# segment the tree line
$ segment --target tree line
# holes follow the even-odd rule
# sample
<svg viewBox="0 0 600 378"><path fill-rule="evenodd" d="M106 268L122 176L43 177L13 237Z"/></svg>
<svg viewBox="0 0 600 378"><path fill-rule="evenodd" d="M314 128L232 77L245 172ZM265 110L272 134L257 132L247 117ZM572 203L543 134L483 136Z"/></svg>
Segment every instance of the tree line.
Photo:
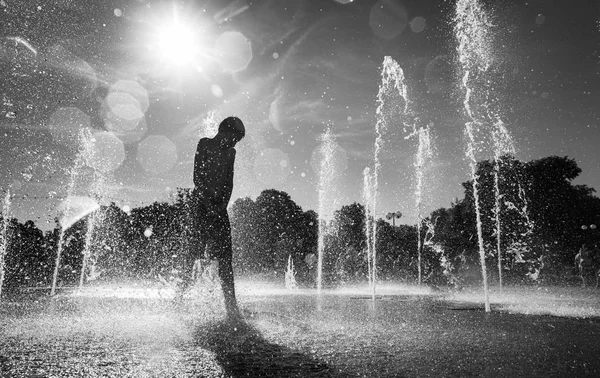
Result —
<svg viewBox="0 0 600 378"><path fill-rule="evenodd" d="M504 276L506 282L526 282L540 279L569 281L574 274L573 258L582 243L592 245L600 243L600 232L590 225L600 224L600 201L592 188L571 182L582 172L573 159L553 156L524 163L507 154L496 161L478 162L476 179L481 224L477 225L473 180L463 183L464 198L452 200L451 207L436 209L418 225L393 226L382 219L367 219L364 205L357 203L342 206L329 220L323 220L312 210L305 211L285 192L273 189L264 190L255 200L248 198L237 199L230 208L235 269L238 275L283 280L289 257L293 260L298 282L306 286L315 285L319 222L324 222L323 278L326 285L366 281L370 278L369 251L367 243L367 223L376 222L377 275L380 279L416 282L420 254L424 282L435 285L446 284L461 285L480 282L478 232L480 227L490 274L494 277ZM6 232L5 271L4 288L50 285L58 248L62 241L60 280L64 284L77 284L86 255L85 279L174 279L181 266L182 256L190 247L191 225L190 188L179 188L172 200L125 211L114 203L101 207L62 232L58 219L53 230L42 232L31 220L22 224L10 218Z"/></svg>

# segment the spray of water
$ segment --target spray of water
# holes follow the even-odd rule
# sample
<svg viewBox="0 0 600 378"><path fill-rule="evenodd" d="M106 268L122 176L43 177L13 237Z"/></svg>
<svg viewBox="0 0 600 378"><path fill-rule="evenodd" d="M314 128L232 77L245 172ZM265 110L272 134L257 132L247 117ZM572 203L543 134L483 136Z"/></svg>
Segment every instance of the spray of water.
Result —
<svg viewBox="0 0 600 378"><path fill-rule="evenodd" d="M82 264L79 283L79 289L82 290L87 271L94 271L98 256L92 255L92 249L95 229L101 221L101 214L98 212L92 212L88 217ZM91 189L92 194L96 199L99 202L104 193L105 180L106 180L105 174L95 169L93 175L93 179ZM91 156L94 146L94 142L93 138L89 132L81 134L82 149L81 152L84 156L84 157Z"/></svg>
<svg viewBox="0 0 600 378"><path fill-rule="evenodd" d="M11 202L10 191L8 189L6 195L4 199L2 211L2 230L0 234L1 239L0 240L0 297L1 299L3 285L5 276L5 261L6 255L8 251L9 241L9 228L10 222L9 215Z"/></svg>
<svg viewBox="0 0 600 378"><path fill-rule="evenodd" d="M287 267L285 274L285 285L286 289L291 290L297 290L298 286L296 280L296 272L294 266L293 260L291 255L289 255Z"/></svg>
<svg viewBox="0 0 600 378"><path fill-rule="evenodd" d="M421 230L423 217L422 212L422 191L424 179L424 173L427 164L432 157L432 151L429 126L418 130L419 143L417 152L415 165L416 171L416 187L415 192L417 215L417 228L418 250L418 284L421 285L422 281L422 257Z"/></svg>
<svg viewBox="0 0 600 378"><path fill-rule="evenodd" d="M377 212L378 190L378 181L381 168L380 157L384 141L384 137L388 128L388 120L386 116L386 98L391 94L399 94L401 98L406 99L407 95L407 90L404 84L404 75L403 71L396 61L387 55L384 59L381 75L381 82L378 90L376 116L373 171L368 174L369 187L367 201L367 224L371 224L371 228L367 234L370 235L371 275L371 281L373 292L373 298L375 298L377 270L377 255L376 251L377 233L377 223L375 219ZM404 100L403 114L408 112L408 103Z"/></svg>
<svg viewBox="0 0 600 378"><path fill-rule="evenodd" d="M382 79L377 98L378 102L376 131L375 152L374 156L375 168L373 176L373 186L374 198L371 202L373 215L376 211L378 174L380 169L379 155L383 142L383 136L387 128L387 118L397 117L403 128L405 140L418 138L418 147L414 165L416 174L415 202L417 214L417 239L418 271L418 284L422 284L422 244L421 231L423 218L422 211L423 185L426 168L432 157L432 149L429 126L419 128L411 108L404 72L398 63L388 56L384 60L382 72ZM386 110L386 99L392 100L393 105L399 104L394 115ZM374 236L377 230L373 229ZM375 256L375 247L373 255Z"/></svg>
<svg viewBox="0 0 600 378"><path fill-rule="evenodd" d="M502 242L501 222L502 206L502 194L500 190L501 166L502 162L501 157L505 154L514 154L515 152L514 144L510 135L502 120L498 118L492 131L492 136L494 148L494 191L495 197L494 210L495 224L496 250L498 261L499 286L502 290L503 285L502 264L502 252L501 248Z"/></svg>
<svg viewBox="0 0 600 378"><path fill-rule="evenodd" d="M325 242L325 236L327 232L327 226L325 214L329 212L331 204L331 200L328 196L331 192L334 182L336 172L335 171L334 153L336 145L335 140L330 128L328 127L321 138L319 175L318 192L318 207L319 211L318 238L317 282L317 290L320 295L322 289L323 271L323 265Z"/></svg>
<svg viewBox="0 0 600 378"><path fill-rule="evenodd" d="M373 281L372 265L373 259L373 250L374 248L372 230L373 229L372 222L374 222L374 217L371 213L372 207L373 195L372 190L373 188L371 170L368 166L363 171L363 198L365 205L365 229L364 229L366 240L368 275L369 283L373 289L374 286Z"/></svg>
<svg viewBox="0 0 600 378"><path fill-rule="evenodd" d="M475 204L478 241L485 301L485 312L490 312L489 292L485 258L485 250L482 229L477 169L477 154L481 148L478 143L477 135L484 132L487 125L485 115L488 109L478 99L486 99L485 94L479 92L480 88L477 84L492 65L493 57L490 51L492 44L487 14L477 0L459 0L456 5L454 20L454 31L458 44L457 49L458 57L462 72L462 85L465 96L463 102L464 109L469 119L465 124L465 133L467 137L467 144L466 155L470 163L473 193Z"/></svg>
<svg viewBox="0 0 600 378"><path fill-rule="evenodd" d="M202 125L199 129L199 138L208 137L213 137L217 134L218 130L219 123L217 117L217 110L210 110L207 115L202 121Z"/></svg>
<svg viewBox="0 0 600 378"><path fill-rule="evenodd" d="M86 156L85 141L91 138L90 132L87 128L80 131L79 138L80 148L70 173L70 179L67 188L67 196L64 204L67 215L71 210L71 201L75 187L77 178L80 173L81 169L84 165ZM55 265L50 295L53 296L56 292L56 288L60 265L61 257L65 242L65 234L68 228L65 224L62 223L60 232Z"/></svg>

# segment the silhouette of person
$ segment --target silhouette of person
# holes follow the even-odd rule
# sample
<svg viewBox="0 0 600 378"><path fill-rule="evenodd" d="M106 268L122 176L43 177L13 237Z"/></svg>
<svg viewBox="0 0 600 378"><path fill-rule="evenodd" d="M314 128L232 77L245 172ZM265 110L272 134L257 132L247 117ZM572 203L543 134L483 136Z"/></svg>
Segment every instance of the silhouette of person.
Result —
<svg viewBox="0 0 600 378"><path fill-rule="evenodd" d="M217 135L212 138L201 138L198 144L194 162L193 180L195 187L192 193L192 201L193 237L192 250L186 256L182 291L186 289L192 281L195 261L201 259L216 260L218 264L218 273L222 288L228 318L238 318L240 315L235 294L233 270L232 265L232 246L230 222L227 211L227 206L230 199L233 187L234 167L236 153L235 146L245 135L245 128L243 123L238 117L228 117L220 123Z"/></svg>

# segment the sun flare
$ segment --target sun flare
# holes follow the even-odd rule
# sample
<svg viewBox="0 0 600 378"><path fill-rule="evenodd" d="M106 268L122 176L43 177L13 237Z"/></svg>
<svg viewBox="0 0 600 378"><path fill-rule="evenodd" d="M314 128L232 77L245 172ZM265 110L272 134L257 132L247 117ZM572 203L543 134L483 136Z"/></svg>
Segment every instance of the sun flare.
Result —
<svg viewBox="0 0 600 378"><path fill-rule="evenodd" d="M196 32L192 26L179 21L173 21L157 28L157 42L156 47L159 58L178 66L189 64L195 60L198 56L199 51L198 40Z"/></svg>
<svg viewBox="0 0 600 378"><path fill-rule="evenodd" d="M210 48L206 41L206 24L198 12L193 10L185 10L174 6L167 9L154 9L143 16L146 25L145 38L145 43L150 53L150 58L163 69L178 70L186 66L197 67L201 65L202 57L207 55Z"/></svg>

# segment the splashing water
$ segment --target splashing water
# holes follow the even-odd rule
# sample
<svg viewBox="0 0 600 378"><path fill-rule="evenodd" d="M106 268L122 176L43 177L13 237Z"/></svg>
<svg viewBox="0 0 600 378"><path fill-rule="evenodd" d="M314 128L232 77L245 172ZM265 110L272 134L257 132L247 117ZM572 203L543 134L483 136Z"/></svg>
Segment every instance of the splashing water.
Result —
<svg viewBox="0 0 600 378"><path fill-rule="evenodd" d="M515 154L514 144L508 131L501 119L497 119L497 120L492 131L492 136L494 148L494 191L495 197L494 210L495 224L496 248L498 263L499 285L502 290L503 285L502 264L502 254L501 247L502 243L501 220L501 199L502 195L500 189L500 183L501 157L505 154Z"/></svg>
<svg viewBox="0 0 600 378"><path fill-rule="evenodd" d="M477 155L482 152L482 144L490 138L487 134L491 133L496 164L495 175L495 210L497 242L499 269L501 269L500 243L501 239L500 228L501 224L500 217L499 165L498 161L500 156L505 153L514 153L514 147L508 131L504 126L500 116L499 102L494 94L493 81L487 74L495 60L493 53L493 36L490 31L492 26L486 12L477 0L459 0L457 4L454 19L454 30L456 39L458 43L457 51L462 73L462 86L465 94L463 105L469 120L465 124L465 133L467 137L467 146L466 155L470 162L473 193L475 203L478 241L484 290L486 312L490 312L488 285L485 260L485 253L482 229L477 170Z"/></svg>
<svg viewBox="0 0 600 378"><path fill-rule="evenodd" d="M381 168L380 155L383 147L384 137L388 128L387 118L390 116L387 112L390 107L386 107L387 99L392 94L392 100L396 99L395 93L398 93L403 100L407 98L406 87L404 84L404 74L398 63L388 56L384 58L381 76L381 83L378 90L377 101L375 133L376 136L374 146L373 171L369 173L369 185L367 207L366 213L371 215L374 219L371 223L371 246L370 250L371 256L371 280L373 292L373 298L375 297L377 269L376 264L377 255L376 250L377 228L377 223L375 219L377 212L378 190L378 181ZM408 114L408 102L404 100L403 114ZM404 119L400 119L405 126L406 131L406 126ZM369 224L369 218L366 223Z"/></svg>
<svg viewBox="0 0 600 378"><path fill-rule="evenodd" d="M82 264L79 285L79 289L81 290L86 277L86 272L89 271L88 279L96 278L93 273L96 269L96 265L98 256L92 254L92 249L94 237L94 231L97 225L102 222L102 215L97 212L92 212L88 218ZM105 193L105 188L106 178L105 173L97 169L94 169L91 193L98 203ZM90 156L93 152L94 146L94 139L91 134L86 132L82 136L82 149L81 153L86 157ZM94 205L94 210L97 208Z"/></svg>
<svg viewBox="0 0 600 378"><path fill-rule="evenodd" d="M85 163L86 151L86 141L90 139L91 135L89 129L82 129L79 134L80 147L74 165L71 169L70 180L67 189L67 196L64 203L64 215L69 214L72 210L72 200L77 177ZM68 216L63 216L61 223L61 229L58 243L56 260L50 296L55 295L58 276L60 265L61 256L65 241L65 234L67 229L75 222L67 221Z"/></svg>
<svg viewBox="0 0 600 378"><path fill-rule="evenodd" d="M419 144L417 152L415 165L416 171L416 188L415 192L417 215L418 259L418 284L422 285L422 260L421 229L423 216L422 215L422 190L426 165L432 159L432 151L429 126L418 130Z"/></svg>
<svg viewBox="0 0 600 378"><path fill-rule="evenodd" d="M397 117L402 124L405 141L414 138L418 138L418 146L414 165L416 178L415 201L417 216L417 232L418 280L419 286L422 282L422 249L421 230L423 217L422 212L422 191L425 171L433 155L432 150L429 126L423 127L417 127L417 121L412 112L408 95L408 88L405 82L405 75L399 64L387 55L384 59L382 74L382 81L378 94L378 100L376 132L377 136L375 144L375 167L373 181L373 190L372 211L375 215L377 199L377 183L380 166L378 157L382 146L382 140L383 134L387 127L386 117ZM393 113L385 108L386 99L391 100L394 104L398 103L402 104ZM377 230L373 229L374 236Z"/></svg>
<svg viewBox="0 0 600 378"><path fill-rule="evenodd" d="M317 290L320 295L322 288L324 250L325 244L325 236L327 232L327 224L325 219L325 215L329 210L332 201L328 196L331 192L335 175L335 168L334 153L336 144L330 128L328 127L321 138L320 155L319 179L318 188L318 205L319 209L318 232L318 250L317 273Z"/></svg>
<svg viewBox="0 0 600 378"><path fill-rule="evenodd" d="M372 188L373 188L372 181L372 176L369 167L366 167L363 172L363 197L365 204L365 232L367 248L367 254L368 276L370 285L374 288L374 283L372 269L372 259L374 247L372 234L371 230L373 229L372 222L374 222L374 216L371 214L373 197Z"/></svg>
<svg viewBox="0 0 600 378"><path fill-rule="evenodd" d="M291 255L289 255L287 267L285 274L285 285L286 289L291 290L297 290L298 286L295 278L296 274L293 261Z"/></svg>
<svg viewBox="0 0 600 378"><path fill-rule="evenodd" d="M217 117L217 110L210 110L207 115L202 121L202 127L199 128L199 138L209 137L212 138L217 134L218 130L219 123Z"/></svg>
<svg viewBox="0 0 600 378"><path fill-rule="evenodd" d="M2 211L2 230L0 236L1 237L0 242L0 297L1 299L2 289L3 285L5 276L5 258L8 251L9 239L9 226L10 222L9 215L11 202L10 191L8 189L6 195L4 199Z"/></svg>

